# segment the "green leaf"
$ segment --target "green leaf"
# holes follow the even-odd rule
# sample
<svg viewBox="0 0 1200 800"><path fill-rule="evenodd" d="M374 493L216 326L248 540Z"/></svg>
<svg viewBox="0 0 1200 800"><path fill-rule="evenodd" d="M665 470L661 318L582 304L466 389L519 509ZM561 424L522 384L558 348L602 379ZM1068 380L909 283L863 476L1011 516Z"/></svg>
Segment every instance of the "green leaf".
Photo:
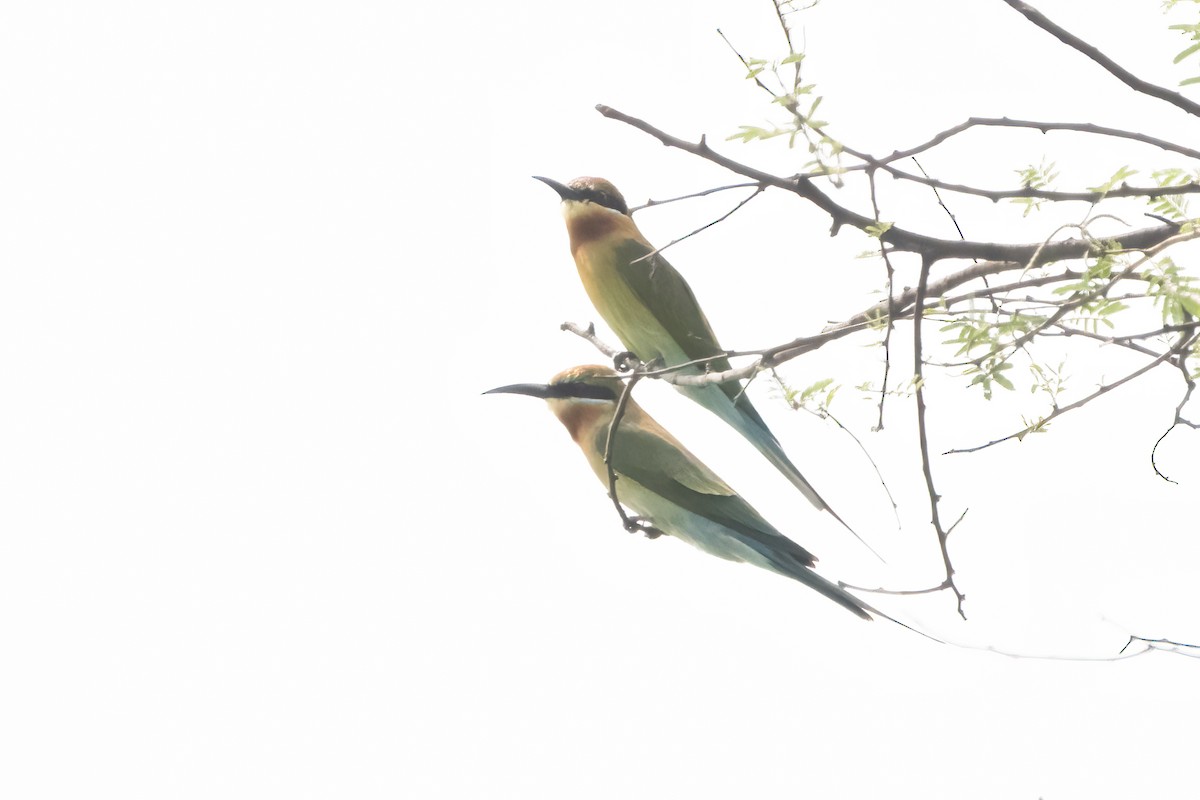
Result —
<svg viewBox="0 0 1200 800"><path fill-rule="evenodd" d="M1106 194L1128 178L1138 173L1138 171L1126 165L1119 169L1104 183L1094 187L1088 187L1089 191L1102 194Z"/></svg>
<svg viewBox="0 0 1200 800"><path fill-rule="evenodd" d="M1194 294L1181 294L1178 299L1180 304L1194 317L1200 319L1200 297Z"/></svg>
<svg viewBox="0 0 1200 800"><path fill-rule="evenodd" d="M1200 49L1200 42L1197 42L1179 53L1174 58L1173 63L1177 64Z"/></svg>

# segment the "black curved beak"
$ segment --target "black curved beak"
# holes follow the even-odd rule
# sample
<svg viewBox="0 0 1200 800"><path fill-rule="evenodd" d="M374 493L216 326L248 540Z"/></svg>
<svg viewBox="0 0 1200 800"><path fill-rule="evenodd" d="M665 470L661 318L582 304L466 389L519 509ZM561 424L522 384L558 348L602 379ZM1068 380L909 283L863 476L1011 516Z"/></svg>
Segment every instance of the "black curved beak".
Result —
<svg viewBox="0 0 1200 800"><path fill-rule="evenodd" d="M565 382L556 384L517 384L499 387L484 392L483 394L503 393L518 394L536 397L543 399L563 399L570 398L611 401L615 402L618 396L615 390L606 386L577 382Z"/></svg>
<svg viewBox="0 0 1200 800"><path fill-rule="evenodd" d="M576 190L566 185L552 179L540 176L531 176L535 179L541 181L555 190L563 201L581 199L580 193Z"/></svg>

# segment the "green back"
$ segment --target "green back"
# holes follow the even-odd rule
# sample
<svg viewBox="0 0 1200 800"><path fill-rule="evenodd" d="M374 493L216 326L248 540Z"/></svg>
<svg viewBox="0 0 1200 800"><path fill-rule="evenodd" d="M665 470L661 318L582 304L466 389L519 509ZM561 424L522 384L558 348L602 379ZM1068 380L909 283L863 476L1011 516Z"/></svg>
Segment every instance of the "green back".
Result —
<svg viewBox="0 0 1200 800"><path fill-rule="evenodd" d="M613 466L616 472L629 478L673 503L743 535L750 543L765 546L770 553L784 552L804 566L812 566L816 560L813 555L777 530L750 505L701 462L685 450L653 433L627 425L618 426L613 452ZM602 454L605 450L607 427L602 427L597 436L596 447Z"/></svg>

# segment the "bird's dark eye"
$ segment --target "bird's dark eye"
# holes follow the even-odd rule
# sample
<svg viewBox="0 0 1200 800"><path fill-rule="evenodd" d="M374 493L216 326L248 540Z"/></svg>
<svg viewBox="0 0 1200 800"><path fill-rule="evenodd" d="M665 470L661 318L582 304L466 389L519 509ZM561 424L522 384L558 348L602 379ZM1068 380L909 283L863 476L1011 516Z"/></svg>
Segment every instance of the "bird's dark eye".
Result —
<svg viewBox="0 0 1200 800"><path fill-rule="evenodd" d="M627 207L622 199L602 190L590 189L585 193L585 199L596 204L619 212L623 214L629 213Z"/></svg>

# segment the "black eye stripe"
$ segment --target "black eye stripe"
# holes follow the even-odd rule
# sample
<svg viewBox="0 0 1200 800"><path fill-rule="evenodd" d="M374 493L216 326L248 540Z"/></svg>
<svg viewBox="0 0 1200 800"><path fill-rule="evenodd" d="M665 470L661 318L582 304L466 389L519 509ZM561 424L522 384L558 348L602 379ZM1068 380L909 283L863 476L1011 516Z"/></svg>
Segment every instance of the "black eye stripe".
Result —
<svg viewBox="0 0 1200 800"><path fill-rule="evenodd" d="M561 383L551 387L552 396L563 398L573 398L607 400L614 401L618 398L616 392L609 387L583 383Z"/></svg>
<svg viewBox="0 0 1200 800"><path fill-rule="evenodd" d="M584 199L610 209L615 210L623 214L628 214L628 208L622 199L615 197L604 191L592 188L588 188L581 191L581 197Z"/></svg>

